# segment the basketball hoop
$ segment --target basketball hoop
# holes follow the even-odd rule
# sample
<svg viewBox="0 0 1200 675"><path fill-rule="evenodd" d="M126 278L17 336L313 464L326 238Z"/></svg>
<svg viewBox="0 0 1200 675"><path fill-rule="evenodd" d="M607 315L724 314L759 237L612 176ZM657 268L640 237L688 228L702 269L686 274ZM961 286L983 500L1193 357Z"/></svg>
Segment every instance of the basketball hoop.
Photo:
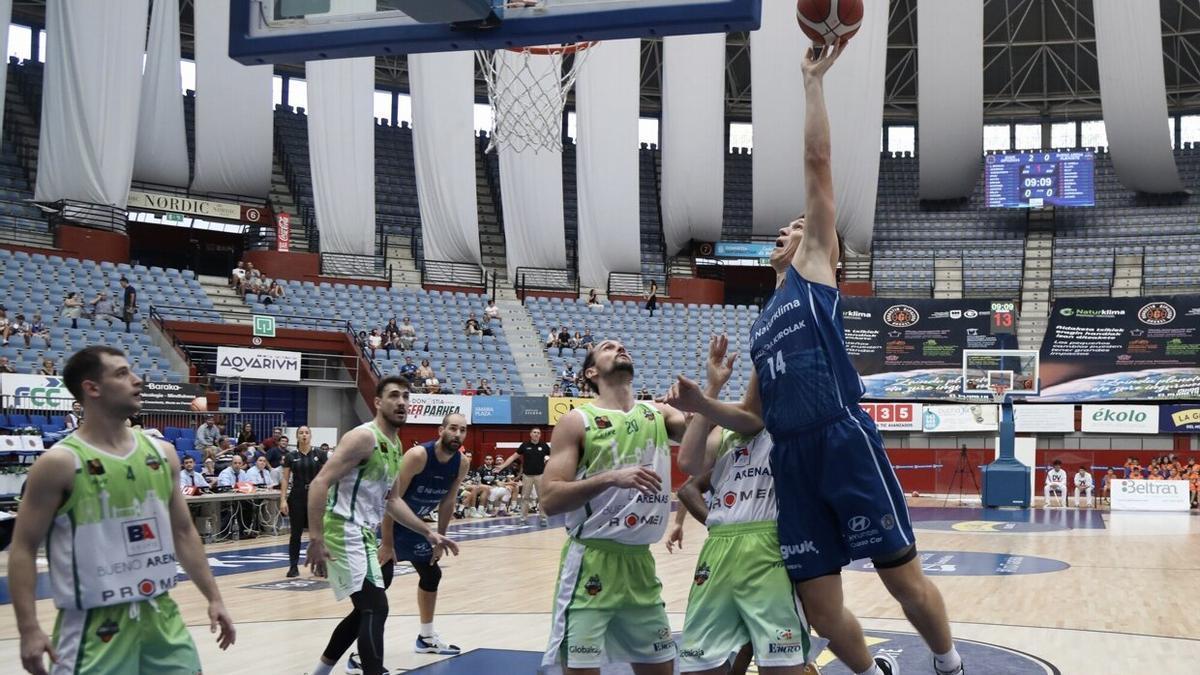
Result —
<svg viewBox="0 0 1200 675"><path fill-rule="evenodd" d="M514 47L496 51L480 50L476 54L486 82L493 113L491 133L487 151L506 146L518 152L531 148L535 153L543 149L560 151L562 141L562 115L568 96L589 49L599 42L587 41L567 44L529 47ZM549 59L548 68L558 77L538 76L547 64L541 59Z"/></svg>

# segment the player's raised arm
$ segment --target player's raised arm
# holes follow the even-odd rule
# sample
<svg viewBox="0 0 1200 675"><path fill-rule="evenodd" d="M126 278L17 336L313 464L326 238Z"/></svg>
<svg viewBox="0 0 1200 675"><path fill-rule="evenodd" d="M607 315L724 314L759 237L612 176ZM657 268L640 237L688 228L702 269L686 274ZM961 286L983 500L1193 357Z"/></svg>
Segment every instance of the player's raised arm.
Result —
<svg viewBox="0 0 1200 675"><path fill-rule="evenodd" d="M825 102L823 78L846 47L845 42L824 47L819 55L811 48L807 51L802 67L806 95L804 149L806 210L802 225L804 232L803 241L793 257L792 264L801 275L811 281L836 287L836 262L839 252L832 170L832 148L829 118Z"/></svg>

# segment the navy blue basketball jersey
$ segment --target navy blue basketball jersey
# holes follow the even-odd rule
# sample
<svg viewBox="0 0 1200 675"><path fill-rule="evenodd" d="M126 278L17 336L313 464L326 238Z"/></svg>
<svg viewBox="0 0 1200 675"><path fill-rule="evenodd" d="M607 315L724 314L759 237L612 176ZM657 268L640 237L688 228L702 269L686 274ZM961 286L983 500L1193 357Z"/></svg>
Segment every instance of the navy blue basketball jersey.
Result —
<svg viewBox="0 0 1200 675"><path fill-rule="evenodd" d="M422 517L434 512L453 484L458 475L462 454L457 452L445 463L438 461L434 440L420 445L426 450L427 458L425 465L421 472L413 477L405 493L402 498L417 515Z"/></svg>
<svg viewBox="0 0 1200 675"><path fill-rule="evenodd" d="M778 440L815 424L858 402L864 391L860 378L846 350L839 292L836 288L806 280L789 264L784 283L778 288L752 327L751 356L758 379L765 427Z"/></svg>

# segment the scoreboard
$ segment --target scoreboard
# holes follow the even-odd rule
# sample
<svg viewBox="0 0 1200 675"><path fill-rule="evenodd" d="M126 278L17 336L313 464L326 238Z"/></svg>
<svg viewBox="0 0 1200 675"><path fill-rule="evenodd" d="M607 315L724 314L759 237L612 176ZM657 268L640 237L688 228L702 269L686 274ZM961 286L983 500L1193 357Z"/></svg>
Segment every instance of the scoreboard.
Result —
<svg viewBox="0 0 1200 675"><path fill-rule="evenodd" d="M988 208L1038 208L1046 206L1094 206L1094 154L1090 152L1038 152L1034 153L1003 153L987 155L985 159L985 178Z"/></svg>

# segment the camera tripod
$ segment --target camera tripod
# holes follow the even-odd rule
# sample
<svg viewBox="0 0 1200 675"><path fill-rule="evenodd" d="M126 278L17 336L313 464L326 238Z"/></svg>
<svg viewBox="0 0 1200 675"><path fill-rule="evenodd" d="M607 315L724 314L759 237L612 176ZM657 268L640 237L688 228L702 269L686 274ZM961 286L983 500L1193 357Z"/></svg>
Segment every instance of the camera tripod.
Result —
<svg viewBox="0 0 1200 675"><path fill-rule="evenodd" d="M958 502L960 506L965 504L963 497L963 492L965 488L965 482L968 475L974 488L974 494L980 494L980 487L976 476L975 469L968 456L967 448L963 446L960 450L955 471L950 481L943 504L945 507L954 491L957 482L957 488Z"/></svg>

